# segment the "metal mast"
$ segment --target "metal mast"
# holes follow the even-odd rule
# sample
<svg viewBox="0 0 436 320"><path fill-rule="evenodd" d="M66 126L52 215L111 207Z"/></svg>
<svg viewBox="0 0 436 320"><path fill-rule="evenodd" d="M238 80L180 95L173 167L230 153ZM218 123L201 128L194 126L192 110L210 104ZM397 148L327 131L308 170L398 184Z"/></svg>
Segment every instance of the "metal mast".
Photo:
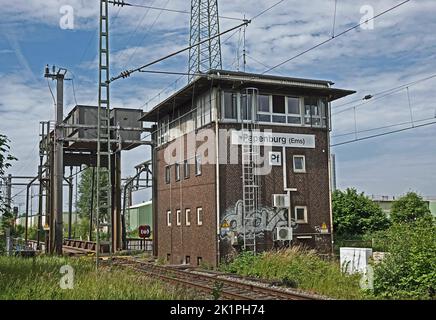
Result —
<svg viewBox="0 0 436 320"><path fill-rule="evenodd" d="M243 227L243 246L244 250L249 250L256 253L257 218L259 191L259 181L257 169L258 159L260 155L259 145L253 142L253 136L258 130L257 116L258 106L258 90L254 88L247 88L242 95L241 106L242 136L249 136L249 141L243 141L242 148L242 174L243 196L243 215L242 219Z"/></svg>
<svg viewBox="0 0 436 320"><path fill-rule="evenodd" d="M97 206L96 219L97 231L96 240L97 244L96 253L96 263L98 268L99 258L103 242L100 233L104 227L107 231L108 235L107 239L109 247L109 254L111 258L113 248L112 237L112 199L111 156L112 152L111 147L110 112L109 67L109 16L108 12L109 0L100 0L100 6L99 61L99 90L98 113L97 146L97 176L96 197Z"/></svg>
<svg viewBox="0 0 436 320"><path fill-rule="evenodd" d="M219 34L218 0L191 0L190 42L190 47L204 40L210 38ZM194 73L206 72L212 69L222 69L221 44L219 36L215 38L193 47L189 53L189 81L191 81Z"/></svg>

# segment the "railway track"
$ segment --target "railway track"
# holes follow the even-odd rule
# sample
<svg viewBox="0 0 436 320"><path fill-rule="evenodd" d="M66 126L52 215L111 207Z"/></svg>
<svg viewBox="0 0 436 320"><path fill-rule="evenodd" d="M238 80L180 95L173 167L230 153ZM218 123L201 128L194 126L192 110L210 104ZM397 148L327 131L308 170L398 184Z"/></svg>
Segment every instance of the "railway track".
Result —
<svg viewBox="0 0 436 320"><path fill-rule="evenodd" d="M322 297L279 289L268 286L265 284L256 284L238 279L232 279L227 275L209 274L191 270L181 270L174 267L160 266L150 263L129 258L114 257L113 264L139 271L148 275L176 285L180 285L198 290L208 294L216 293L221 299L236 300L319 300L323 299Z"/></svg>
<svg viewBox="0 0 436 320"><path fill-rule="evenodd" d="M163 266L157 265L151 262L142 261L129 257L114 256L112 260L113 264L123 267L129 268L175 285L179 285L197 290L209 295L219 295L220 299L237 300L321 300L326 299L325 297L273 287L269 284L256 281L250 281L246 279L232 276L228 274L221 274L208 272L190 268L179 269L180 267ZM65 241L63 248L64 253L73 256L78 256L90 254L95 254L95 243L91 242L77 241Z"/></svg>

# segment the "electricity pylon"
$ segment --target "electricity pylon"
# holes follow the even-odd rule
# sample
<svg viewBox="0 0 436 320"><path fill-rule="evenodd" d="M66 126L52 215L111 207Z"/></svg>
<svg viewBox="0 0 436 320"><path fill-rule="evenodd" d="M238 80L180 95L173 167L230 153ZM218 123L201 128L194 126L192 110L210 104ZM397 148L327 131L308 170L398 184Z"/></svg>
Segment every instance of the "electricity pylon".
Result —
<svg viewBox="0 0 436 320"><path fill-rule="evenodd" d="M220 33L218 11L218 0L191 0L190 42L190 46L194 46L190 49L189 56L189 81L191 81L195 73L206 72L212 69L222 69L221 44L219 36L202 44L196 45L202 41L217 35Z"/></svg>

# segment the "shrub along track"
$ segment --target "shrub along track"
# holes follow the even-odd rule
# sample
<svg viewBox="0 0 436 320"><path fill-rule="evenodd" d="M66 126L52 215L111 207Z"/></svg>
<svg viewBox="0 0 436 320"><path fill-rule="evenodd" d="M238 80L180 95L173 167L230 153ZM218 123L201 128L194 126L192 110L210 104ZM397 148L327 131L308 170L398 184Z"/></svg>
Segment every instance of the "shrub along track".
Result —
<svg viewBox="0 0 436 320"><path fill-rule="evenodd" d="M130 268L145 273L151 277L158 278L164 281L194 289L209 294L214 294L221 299L238 300L319 300L323 299L322 297L303 293L291 292L270 287L263 284L258 285L235 279L231 279L222 275L207 273L167 266L160 266L149 262L139 261L131 258L123 257L113 257L113 264L118 266Z"/></svg>

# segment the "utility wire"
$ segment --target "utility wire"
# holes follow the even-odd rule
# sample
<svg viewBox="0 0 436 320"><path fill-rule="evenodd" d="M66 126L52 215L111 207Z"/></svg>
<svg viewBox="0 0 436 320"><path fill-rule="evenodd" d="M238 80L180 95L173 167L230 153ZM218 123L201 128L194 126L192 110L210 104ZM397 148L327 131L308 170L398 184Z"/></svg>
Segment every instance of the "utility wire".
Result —
<svg viewBox="0 0 436 320"><path fill-rule="evenodd" d="M336 109L352 104L362 101L371 99L374 97L385 94L390 93L399 89L405 89L406 87L410 87L425 81L427 81L431 79L436 78L436 74L434 74L429 76L415 81L385 90L376 93L371 95L368 95L361 99L358 99L345 103L335 106L334 109Z"/></svg>
<svg viewBox="0 0 436 320"><path fill-rule="evenodd" d="M406 0L378 14L373 17L350 28L349 28L335 36L328 39L292 57L268 69L261 74L263 74L267 73L291 61L324 45L334 40L335 39L348 33L371 21L376 19L411 1L412 0Z"/></svg>
<svg viewBox="0 0 436 320"><path fill-rule="evenodd" d="M166 8L166 6L162 7L158 7L151 5L145 5L129 3L122 1L118 1L114 0L112 1L107 1L110 3L115 5L133 7L143 8L151 10L157 10L169 12L187 14L191 14L191 12L189 11L181 10ZM242 21L245 19L232 17L224 16L219 16L219 18L224 19Z"/></svg>
<svg viewBox="0 0 436 320"><path fill-rule="evenodd" d="M218 34L203 40L195 44L182 49L172 53L139 67L134 69L128 70L121 72L118 76L112 77L109 81L109 83L120 79L123 78L123 79L128 77L133 73L139 72L140 71L150 66L158 63L172 57L189 50L193 47L200 45L213 39L219 37L232 31L248 24L252 21L248 20L243 23L239 25Z"/></svg>
<svg viewBox="0 0 436 320"><path fill-rule="evenodd" d="M282 0L274 4L266 9L262 11L258 14L254 16L254 17L250 19L253 20L264 14L278 5L287 0Z"/></svg>
<svg viewBox="0 0 436 320"><path fill-rule="evenodd" d="M357 134L361 133L365 133L369 132L382 130L405 125L433 120L435 120L436 117L429 117L431 118L427 118L419 120L410 121L393 124L379 127L375 128L368 129L346 133L338 134L331 136L331 138L335 138L353 135L357 133Z"/></svg>
<svg viewBox="0 0 436 320"><path fill-rule="evenodd" d="M356 139L340 143L330 145L332 147L340 146L356 142L358 142L375 138L393 134L419 128L428 126L436 124L436 120L432 122L420 125L416 125L411 127L396 130L366 137Z"/></svg>

